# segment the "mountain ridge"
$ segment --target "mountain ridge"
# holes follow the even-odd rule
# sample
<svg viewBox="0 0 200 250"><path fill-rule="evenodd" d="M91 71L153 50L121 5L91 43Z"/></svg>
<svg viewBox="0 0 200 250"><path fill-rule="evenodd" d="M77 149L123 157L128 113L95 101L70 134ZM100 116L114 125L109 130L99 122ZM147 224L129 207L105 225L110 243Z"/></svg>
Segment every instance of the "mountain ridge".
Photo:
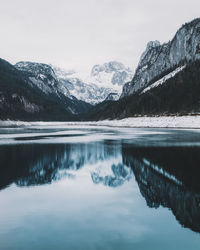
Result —
<svg viewBox="0 0 200 250"><path fill-rule="evenodd" d="M161 44L157 41L152 42L148 42L146 50L143 53L141 57L137 68L136 69L135 74L133 78L129 83L125 84L122 93L121 98L139 91L143 88L148 86L150 82L158 75L170 69L175 69L176 67L181 66L186 62L192 61L200 59L200 17L192 21L185 24L180 28L178 30L172 40L167 43Z"/></svg>
<svg viewBox="0 0 200 250"><path fill-rule="evenodd" d="M22 119L19 117L28 117L25 119L34 119L43 117L37 114L43 114L45 119L51 117L51 114L44 114L44 110L49 110L46 106L45 102L52 106L54 111L53 120L57 117L55 114L55 107L58 107L59 119L97 120L108 119L118 119L133 116L175 115L200 114L200 98L199 100L200 89L200 17L190 22L183 25L176 33L172 40L167 43L162 44L158 41L150 41L147 45L146 49L142 54L139 63L132 80L123 85L125 70L131 74L130 70L121 63L114 61L100 65L95 65L92 69L92 77L97 77L98 85L87 83L82 81L74 75L75 71L65 71L59 72L59 68L55 69L50 65L40 63L26 62L20 62L13 66L5 61L1 60L0 99L1 119L7 119L6 111L11 118L16 119ZM102 87L103 83L101 77L105 78L116 88L115 90ZM123 91L119 100L117 89L123 86ZM36 101L37 94L40 101ZM90 101L93 105L86 102L84 101ZM19 84L19 91L16 90ZM16 108L13 103L17 103ZM114 85L111 79L114 79Z"/></svg>
<svg viewBox="0 0 200 250"><path fill-rule="evenodd" d="M90 75L84 77L80 75L76 71L72 70L68 71L64 69L54 66L52 66L58 79L68 88L70 94L74 96L80 100L83 100L89 103L94 105L104 101L111 93L116 93L116 95L121 95L122 87L125 83L127 81L131 79L133 75L133 73L130 68L119 62L115 61L111 61L101 65L99 64L95 65L92 67Z"/></svg>
<svg viewBox="0 0 200 250"><path fill-rule="evenodd" d="M0 119L3 120L7 119L18 120L73 120L77 120L71 113L66 110L55 101L49 98L37 88L34 88L28 84L20 72L12 65L6 61L0 58Z"/></svg>
<svg viewBox="0 0 200 250"><path fill-rule="evenodd" d="M65 85L61 82L60 82L51 66L47 64L31 62L24 62L22 61L17 63L16 62L15 67L20 71L21 71L24 76L27 83L33 87L37 87L38 88L45 94L49 96L49 98L53 99L59 103L66 109L73 114L77 114L87 112L91 106L91 105L74 97L70 95L69 91Z"/></svg>

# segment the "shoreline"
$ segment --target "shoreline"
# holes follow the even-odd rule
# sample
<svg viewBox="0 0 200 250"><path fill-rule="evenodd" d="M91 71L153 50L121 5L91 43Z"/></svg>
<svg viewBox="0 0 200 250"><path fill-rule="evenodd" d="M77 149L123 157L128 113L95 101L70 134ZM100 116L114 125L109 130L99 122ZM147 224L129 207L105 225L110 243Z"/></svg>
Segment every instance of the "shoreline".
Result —
<svg viewBox="0 0 200 250"><path fill-rule="evenodd" d="M0 128L11 127L16 127L39 126L56 126L60 125L65 126L101 126L116 127L139 128L165 128L188 129L200 129L200 115L191 115L187 116L166 116L146 117L148 116L140 117L132 117L126 118L119 120L108 120L98 121L76 122L60 122L56 121L48 122L39 121L35 122L31 121L22 121L4 120L6 121L1 120L0 123Z"/></svg>

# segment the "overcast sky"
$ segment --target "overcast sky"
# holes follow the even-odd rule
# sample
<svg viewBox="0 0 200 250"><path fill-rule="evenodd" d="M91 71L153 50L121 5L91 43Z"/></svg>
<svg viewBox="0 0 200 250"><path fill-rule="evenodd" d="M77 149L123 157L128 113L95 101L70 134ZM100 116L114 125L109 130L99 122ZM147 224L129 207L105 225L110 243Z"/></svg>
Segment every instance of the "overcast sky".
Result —
<svg viewBox="0 0 200 250"><path fill-rule="evenodd" d="M162 42L166 42L172 39L176 31L182 24L200 16L200 0L192 0L134 0L0 0L0 57L4 58L12 63L23 60L50 63L70 69L74 68L80 70L88 69L95 64L100 64L112 60L117 60L135 69L141 54L145 49L147 42L151 40L158 40Z"/></svg>

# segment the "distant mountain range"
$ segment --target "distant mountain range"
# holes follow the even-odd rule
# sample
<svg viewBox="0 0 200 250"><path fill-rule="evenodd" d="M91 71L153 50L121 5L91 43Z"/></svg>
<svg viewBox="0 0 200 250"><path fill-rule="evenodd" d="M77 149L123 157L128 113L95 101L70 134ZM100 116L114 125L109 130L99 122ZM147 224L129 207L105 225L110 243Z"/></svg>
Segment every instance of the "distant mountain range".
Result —
<svg viewBox="0 0 200 250"><path fill-rule="evenodd" d="M113 61L100 65L96 65L92 68L89 76L84 79L80 77L77 72L65 70L54 66L40 63L28 62L19 62L14 66L2 59L0 61L0 119L37 120L87 120L110 119L122 118L130 116L147 115L165 115L200 114L200 20L199 18L183 25L176 33L173 39L167 43L161 44L157 41L149 42L146 49L142 55L136 69L135 74L121 63Z"/></svg>
<svg viewBox="0 0 200 250"><path fill-rule="evenodd" d="M0 119L26 120L52 120L50 119L58 120L62 120L73 119L73 115L63 107L55 100L53 96L46 94L40 90L37 86L35 86L30 82L25 74L23 74L12 65L4 60L0 59Z"/></svg>
<svg viewBox="0 0 200 250"><path fill-rule="evenodd" d="M122 63L114 61L110 61L112 62L105 63L102 65L96 65L92 68L91 73L91 78L89 81L93 82L97 84L100 83L101 85L108 86L112 86L113 89L119 90L124 84L132 79L133 75L133 73L129 67L125 67Z"/></svg>
<svg viewBox="0 0 200 250"><path fill-rule="evenodd" d="M0 119L46 120L75 120L80 119L79 115L86 113L92 108L92 105L108 100L117 100L120 96L120 91L111 86L115 86L110 82L110 88L106 87L104 83L99 82L98 85L93 83L86 83L79 79L73 71L62 70L64 69L41 63L29 62L22 61L12 65L1 58L0 63L0 70L1 74L0 83ZM125 74L126 67L120 63L114 62L110 62L105 70L105 76L117 74ZM122 87L125 82L122 82L118 81L118 86ZM109 81L105 82L109 87ZM100 73L103 73L102 68ZM123 78L124 81L127 78Z"/></svg>
<svg viewBox="0 0 200 250"><path fill-rule="evenodd" d="M133 76L133 73L130 68L124 66L121 62L112 61L101 65L95 65L91 70L90 75L83 78L78 72L65 70L58 67L52 66L53 69L57 77L69 91L70 94L74 96L78 99L89 103L94 105L104 101L104 100L108 99L111 93L114 93L115 97L114 100L118 99L121 94L123 86L126 82L131 80Z"/></svg>
<svg viewBox="0 0 200 250"><path fill-rule="evenodd" d="M177 32L172 40L161 45L158 41L149 42L146 49L142 55L135 73L132 80L124 85L122 94L119 101L114 102L104 102L92 108L85 118L90 120L124 118L125 117L147 115L170 115L195 114L200 114L200 28L200 19L198 18L189 23L184 24Z"/></svg>
<svg viewBox="0 0 200 250"><path fill-rule="evenodd" d="M76 120L75 115L86 112L91 108L91 105L85 102L78 100L74 97L71 97L68 91L57 79L50 65L26 62L22 62L18 63L14 66L2 59L0 61L0 119L4 119L47 120Z"/></svg>

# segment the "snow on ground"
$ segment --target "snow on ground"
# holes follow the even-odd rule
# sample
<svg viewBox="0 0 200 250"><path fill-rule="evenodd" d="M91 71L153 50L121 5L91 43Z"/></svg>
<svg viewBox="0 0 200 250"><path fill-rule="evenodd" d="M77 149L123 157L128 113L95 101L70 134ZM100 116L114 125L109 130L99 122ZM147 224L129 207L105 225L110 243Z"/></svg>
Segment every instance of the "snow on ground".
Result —
<svg viewBox="0 0 200 250"><path fill-rule="evenodd" d="M99 121L96 123L97 125L126 127L138 127L167 128L200 128L200 115L196 115L198 116L172 116L152 117L137 117L127 118L120 120L112 120Z"/></svg>
<svg viewBox="0 0 200 250"><path fill-rule="evenodd" d="M178 73L183 70L186 66L187 65L183 66L177 68L173 71L163 77L149 86L150 87L145 88L141 93L141 94L146 92L153 88L154 88L162 84L168 80L169 79L173 77Z"/></svg>
<svg viewBox="0 0 200 250"><path fill-rule="evenodd" d="M127 118L120 120L106 120L94 122L39 122L35 122L13 121L9 121L11 120L4 121L0 121L0 127L9 127L14 126L18 127L29 126L57 126L65 128L65 127L70 126L82 126L80 127L89 126L102 126L119 127L152 128L196 128L200 129L200 115L189 115L187 116L177 116L143 117L133 117Z"/></svg>

